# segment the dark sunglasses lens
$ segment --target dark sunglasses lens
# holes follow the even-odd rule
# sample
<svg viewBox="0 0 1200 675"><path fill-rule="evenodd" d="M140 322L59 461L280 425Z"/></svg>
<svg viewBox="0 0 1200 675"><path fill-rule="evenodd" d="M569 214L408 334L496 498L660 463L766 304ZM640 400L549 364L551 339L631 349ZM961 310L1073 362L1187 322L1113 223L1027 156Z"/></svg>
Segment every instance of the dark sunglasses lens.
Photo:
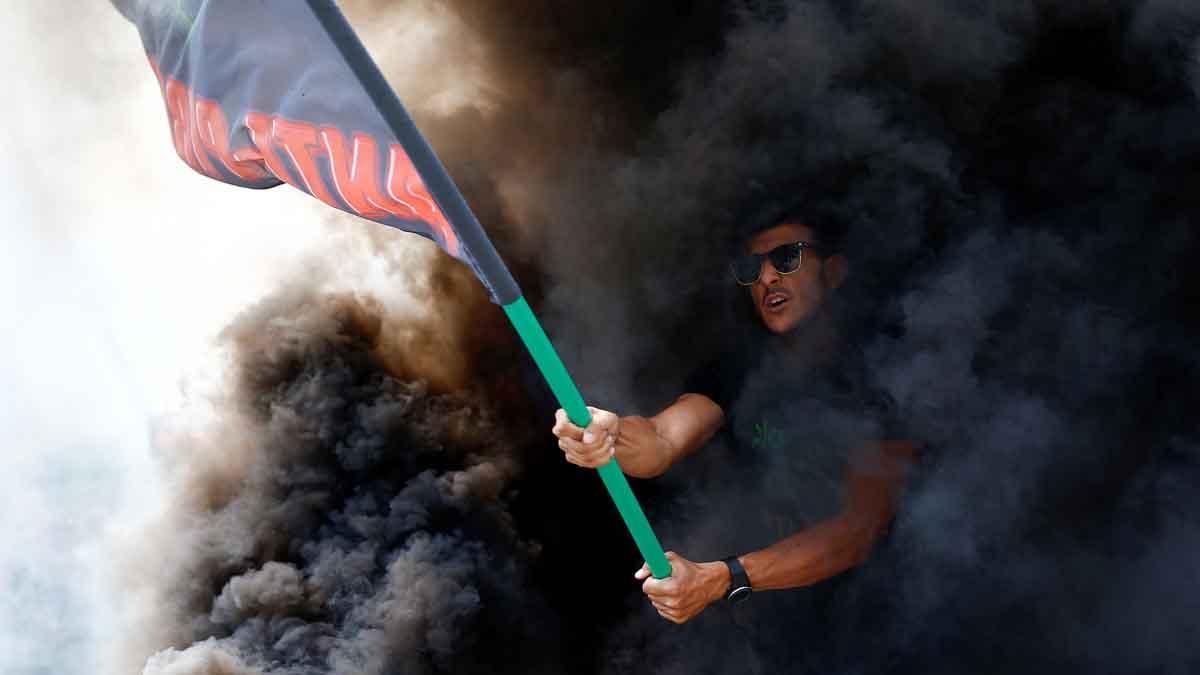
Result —
<svg viewBox="0 0 1200 675"><path fill-rule="evenodd" d="M782 274L788 274L796 271L801 264L802 248L799 244L793 243L780 246L773 249L767 254L776 271Z"/></svg>
<svg viewBox="0 0 1200 675"><path fill-rule="evenodd" d="M753 255L743 255L734 259L731 266L735 279L742 284L752 284L758 278L761 267L761 259Z"/></svg>

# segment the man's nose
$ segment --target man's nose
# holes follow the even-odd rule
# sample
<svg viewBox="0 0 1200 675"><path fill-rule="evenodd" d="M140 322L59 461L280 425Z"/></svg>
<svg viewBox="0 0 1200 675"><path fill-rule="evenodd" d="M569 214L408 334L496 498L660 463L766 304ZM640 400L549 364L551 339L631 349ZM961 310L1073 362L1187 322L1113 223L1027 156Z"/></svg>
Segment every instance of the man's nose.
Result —
<svg viewBox="0 0 1200 675"><path fill-rule="evenodd" d="M769 259L763 259L760 268L759 282L766 286L769 286L778 281L780 277L777 271Z"/></svg>

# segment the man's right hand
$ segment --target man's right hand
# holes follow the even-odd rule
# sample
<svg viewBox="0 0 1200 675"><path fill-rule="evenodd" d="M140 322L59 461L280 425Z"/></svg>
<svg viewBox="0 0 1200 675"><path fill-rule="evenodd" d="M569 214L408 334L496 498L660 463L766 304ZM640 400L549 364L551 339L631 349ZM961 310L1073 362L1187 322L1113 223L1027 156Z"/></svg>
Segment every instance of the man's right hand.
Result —
<svg viewBox="0 0 1200 675"><path fill-rule="evenodd" d="M564 452L566 460L571 463L586 468L596 468L608 463L615 456L615 447L619 435L620 417L614 413L588 406L592 419L591 423L585 430L571 423L563 408L556 411L556 422L551 432L559 439L559 446Z"/></svg>

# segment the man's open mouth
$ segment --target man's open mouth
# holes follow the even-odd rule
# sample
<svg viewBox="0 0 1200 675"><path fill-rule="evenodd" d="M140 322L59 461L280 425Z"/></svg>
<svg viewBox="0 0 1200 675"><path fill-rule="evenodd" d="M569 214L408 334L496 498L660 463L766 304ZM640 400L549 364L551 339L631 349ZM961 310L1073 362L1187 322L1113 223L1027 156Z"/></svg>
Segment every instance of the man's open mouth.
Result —
<svg viewBox="0 0 1200 675"><path fill-rule="evenodd" d="M762 303L765 309L769 311L774 311L779 309L788 302L790 298L786 293L780 292L771 292L766 295L763 300Z"/></svg>

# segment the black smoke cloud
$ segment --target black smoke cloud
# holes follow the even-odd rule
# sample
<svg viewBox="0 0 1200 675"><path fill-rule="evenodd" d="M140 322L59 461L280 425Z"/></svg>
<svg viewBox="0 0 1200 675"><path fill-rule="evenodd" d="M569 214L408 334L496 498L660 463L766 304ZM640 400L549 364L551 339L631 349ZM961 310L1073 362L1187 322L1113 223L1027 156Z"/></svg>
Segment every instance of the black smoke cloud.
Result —
<svg viewBox="0 0 1200 675"><path fill-rule="evenodd" d="M430 393L401 352L373 353L368 300L295 300L256 307L231 330L253 344L235 366L244 384L205 448L250 438L234 469L192 471L178 571L163 588L172 599L170 651L154 657L165 674L208 658L216 672L462 672L546 669L551 672L1010 672L1015 671L1192 672L1197 665L1199 442L1195 432L1198 172L1200 153L1200 6L1185 2L804 2L613 3L461 2L438 5L479 52L486 85L477 106L416 114L540 311L589 399L625 412L651 413L681 391L687 374L736 335L737 301L723 277L723 256L762 214L794 202L844 227L854 273L839 297L873 383L889 395L908 435L927 445L890 534L860 571L814 589L760 595L745 617L715 609L683 629L663 623L626 584L636 560L592 480L559 468L552 443L537 440L550 420L525 408L488 415L513 397L494 384L529 378L528 367L497 331L472 363L471 393ZM805 467L804 455L754 460L730 456L718 444L654 484L637 485L667 546L694 557L720 556L723 531L768 545L773 531L753 518L752 496L787 504L788 483L759 476ZM361 2L346 5L352 21L378 32L422 3ZM471 307L436 326L452 335L495 311L455 284L433 299ZM733 473L757 489L733 489Z"/></svg>
<svg viewBox="0 0 1200 675"><path fill-rule="evenodd" d="M173 442L186 468L164 548L175 553L162 579L163 609L158 617L174 630L168 641L177 646L152 657L146 672L556 672L556 629L538 593L528 588L527 562L537 550L515 531L507 510L521 439L497 424L497 411L478 390L437 394L426 382L395 377L382 356L380 308L373 302L347 295L325 295L298 288L285 290L248 310L223 335L232 353L234 382L217 422L202 435Z"/></svg>

